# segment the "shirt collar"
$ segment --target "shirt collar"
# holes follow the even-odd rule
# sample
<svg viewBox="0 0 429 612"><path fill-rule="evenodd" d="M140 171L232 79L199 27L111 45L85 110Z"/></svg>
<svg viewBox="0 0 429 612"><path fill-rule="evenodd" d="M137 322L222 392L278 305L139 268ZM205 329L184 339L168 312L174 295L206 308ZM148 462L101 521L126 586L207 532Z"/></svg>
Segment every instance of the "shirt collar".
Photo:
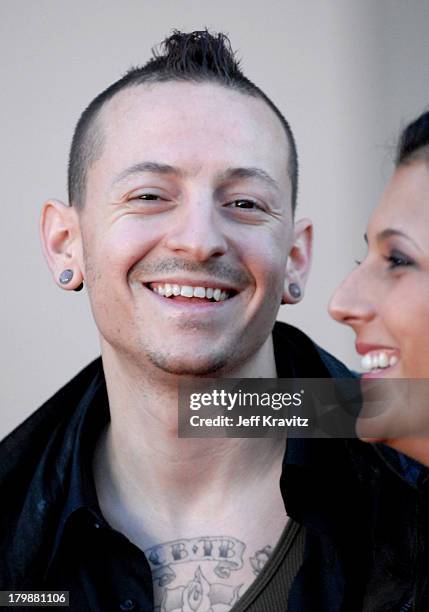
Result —
<svg viewBox="0 0 429 612"><path fill-rule="evenodd" d="M48 566L48 571L58 550L67 524L80 509L86 508L100 523L104 521L98 502L92 469L92 460L96 442L102 430L110 419L107 392L103 373L101 366L95 376L78 405L65 434L63 452L67 453L69 458L68 462L69 480L65 479L66 498L62 509L53 547Z"/></svg>

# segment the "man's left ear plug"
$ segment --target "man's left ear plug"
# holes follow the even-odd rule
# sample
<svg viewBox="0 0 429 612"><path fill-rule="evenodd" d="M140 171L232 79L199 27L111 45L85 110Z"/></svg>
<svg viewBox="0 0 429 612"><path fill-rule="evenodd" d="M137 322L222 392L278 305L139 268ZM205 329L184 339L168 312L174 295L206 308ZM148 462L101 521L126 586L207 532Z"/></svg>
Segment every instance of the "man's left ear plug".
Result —
<svg viewBox="0 0 429 612"><path fill-rule="evenodd" d="M299 301L302 295L302 293L300 287L297 283L290 283L288 286L288 292L292 299L298 301ZM282 305L286 304L289 302L283 298L281 302Z"/></svg>
<svg viewBox="0 0 429 612"><path fill-rule="evenodd" d="M74 274L73 270L69 269L64 269L61 273L59 277L59 282L64 285L70 283L73 278ZM83 282L81 282L80 285L75 288L74 291L81 291L83 288Z"/></svg>
<svg viewBox="0 0 429 612"><path fill-rule="evenodd" d="M290 283L288 287L289 292L292 297L292 298L297 299L297 300L301 298L301 291L300 286L296 283Z"/></svg>

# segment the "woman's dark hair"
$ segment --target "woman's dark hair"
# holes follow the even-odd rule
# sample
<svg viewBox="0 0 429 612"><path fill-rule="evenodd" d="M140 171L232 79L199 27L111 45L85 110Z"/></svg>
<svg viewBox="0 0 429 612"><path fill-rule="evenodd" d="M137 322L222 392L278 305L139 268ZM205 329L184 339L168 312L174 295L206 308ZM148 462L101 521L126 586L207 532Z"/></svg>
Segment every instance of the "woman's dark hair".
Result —
<svg viewBox="0 0 429 612"><path fill-rule="evenodd" d="M421 115L404 129L399 140L396 159L396 165L399 166L403 164L407 164L419 159L429 159L429 110Z"/></svg>

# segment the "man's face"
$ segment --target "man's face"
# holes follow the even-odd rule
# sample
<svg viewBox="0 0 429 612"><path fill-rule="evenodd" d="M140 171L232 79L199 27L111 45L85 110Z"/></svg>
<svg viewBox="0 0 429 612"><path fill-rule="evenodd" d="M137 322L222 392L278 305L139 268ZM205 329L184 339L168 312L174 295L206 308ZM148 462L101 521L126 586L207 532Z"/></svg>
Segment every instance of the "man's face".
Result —
<svg viewBox="0 0 429 612"><path fill-rule="evenodd" d="M140 365L151 364L171 373L204 375L216 371L229 371L246 361L259 349L271 332L283 291L287 258L293 239L287 140L279 119L263 101L217 85L169 82L130 88L118 93L103 109L101 119L104 141L102 156L89 169L85 205L80 215L84 257L84 273L94 316L102 338L116 352Z"/></svg>

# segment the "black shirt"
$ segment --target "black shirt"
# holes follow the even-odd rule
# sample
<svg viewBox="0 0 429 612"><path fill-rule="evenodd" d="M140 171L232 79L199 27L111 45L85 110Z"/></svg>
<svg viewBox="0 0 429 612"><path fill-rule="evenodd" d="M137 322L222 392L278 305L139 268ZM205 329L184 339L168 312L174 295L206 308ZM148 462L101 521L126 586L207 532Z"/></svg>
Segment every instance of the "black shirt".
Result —
<svg viewBox="0 0 429 612"><path fill-rule="evenodd" d="M5 439L0 446L0 485L2 504L0 539L0 589L45 589L70 591L71 609L77 611L152 610L152 573L143 552L105 522L98 504L91 467L96 439L109 420L108 401L101 360L96 360ZM403 466L394 453L387 453L357 440L303 440L289 439L280 486L288 515L307 528L304 561L291 589L288 610L292 612L408 610L408 602L414 599L418 610L424 610L426 588L423 562L427 561L428 522L422 510L429 508L426 494L403 478ZM301 332L283 324L276 324L273 334L278 377L339 377L350 375L344 366L314 344ZM418 547L412 545L418 537L423 538ZM406 462L406 467L419 468L412 462Z"/></svg>

